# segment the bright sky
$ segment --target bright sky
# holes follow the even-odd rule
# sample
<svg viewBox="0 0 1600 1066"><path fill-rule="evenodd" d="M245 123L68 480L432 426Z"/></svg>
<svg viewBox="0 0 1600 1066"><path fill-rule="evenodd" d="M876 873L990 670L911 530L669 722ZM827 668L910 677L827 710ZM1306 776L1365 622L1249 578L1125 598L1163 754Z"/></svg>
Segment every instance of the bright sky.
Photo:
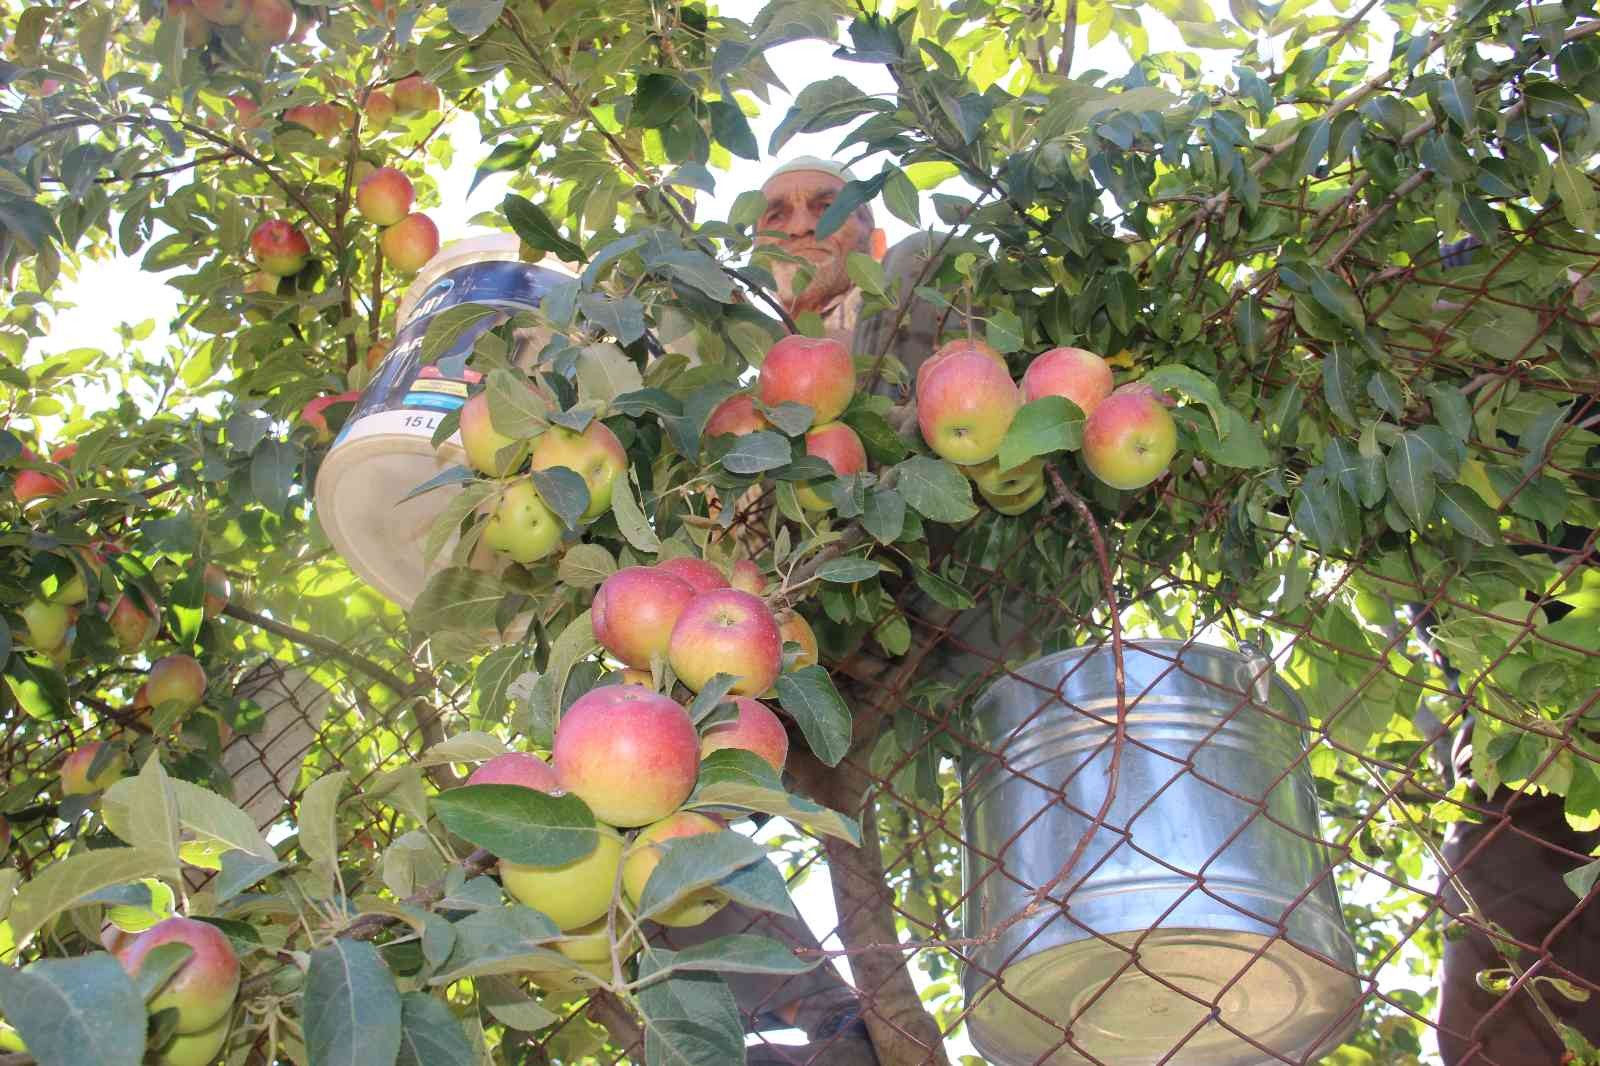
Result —
<svg viewBox="0 0 1600 1066"><path fill-rule="evenodd" d="M145 358L158 358L171 338L166 325L177 311L177 294L158 277L140 272L137 259L122 258L85 264L79 276L62 284L57 298L78 305L57 315L40 352L57 353L79 347L114 348L122 344L115 332L116 325L154 319L156 328L142 346ZM473 121L463 118L446 127L454 149L453 165L438 177L442 203L425 207L447 241L480 233L467 224L472 215L495 209L506 193L506 176L492 176L467 195L476 166L487 154ZM767 55L778 77L793 93L827 77L844 76L869 93L892 93L892 81L881 66L842 62L832 57L833 44L805 40L784 46ZM792 138L780 159L752 162L735 158L729 172L716 172L716 194L702 197L699 218L726 218L736 195L758 186L777 163L799 155L831 156L848 128ZM1147 6L1140 9L1154 51L1181 49L1199 54L1212 77L1224 75L1230 67L1227 54L1188 49L1168 22ZM796 903L814 929L831 931L837 923L832 896L825 876L811 876L795 892ZM1119 75L1128 65L1127 55L1113 38L1090 49L1080 28L1075 69L1099 68ZM772 131L788 110L790 96L774 90L772 108L750 121L763 151ZM1395 27L1386 17L1374 14L1368 20L1379 58L1387 55ZM764 5L764 0L723 0L716 9L749 22ZM875 213L891 244L911 230L879 207ZM952 1055L975 1054L964 1036L948 1045ZM1319 14L1337 10L1331 0L1321 0L1307 14ZM881 156L857 168L862 178L876 172ZM799 1033L771 1034L781 1041L803 1039ZM759 837L765 837L782 828L775 821ZM924 193L923 216L935 217ZM837 938L830 938L825 947L839 948Z"/></svg>

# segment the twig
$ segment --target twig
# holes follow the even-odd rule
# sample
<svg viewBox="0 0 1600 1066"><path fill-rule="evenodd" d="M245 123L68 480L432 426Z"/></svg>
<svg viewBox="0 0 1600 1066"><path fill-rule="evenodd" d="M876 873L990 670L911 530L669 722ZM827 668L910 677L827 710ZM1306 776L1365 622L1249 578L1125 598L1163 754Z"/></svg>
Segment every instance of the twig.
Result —
<svg viewBox="0 0 1600 1066"><path fill-rule="evenodd" d="M1063 30L1063 41L1056 67L1056 75L1064 78L1068 76L1073 60L1078 17L1078 0L1069 0Z"/></svg>
<svg viewBox="0 0 1600 1066"><path fill-rule="evenodd" d="M343 662L383 684L399 696L407 698L416 695L417 684L409 684L381 665L351 651L335 642L278 621L231 603L223 608L226 615Z"/></svg>

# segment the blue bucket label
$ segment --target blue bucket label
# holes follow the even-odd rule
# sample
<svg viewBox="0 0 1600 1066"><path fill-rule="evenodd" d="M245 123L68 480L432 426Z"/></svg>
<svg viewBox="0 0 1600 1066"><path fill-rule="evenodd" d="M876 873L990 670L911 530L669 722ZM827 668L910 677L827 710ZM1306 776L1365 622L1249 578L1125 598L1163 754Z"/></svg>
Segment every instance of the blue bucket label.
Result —
<svg viewBox="0 0 1600 1066"><path fill-rule="evenodd" d="M397 335L393 345L335 441L336 446L362 418L383 412L411 411L434 416L457 409L465 403L469 386L482 378L464 365L477 340L486 332L502 324L515 312L535 310L548 291L573 279L560 272L521 261L496 260L466 264L444 273L426 289ZM465 304L488 305L502 310L465 328L432 364L422 364L423 342L431 321L441 312ZM418 430L437 425L435 418L418 417Z"/></svg>

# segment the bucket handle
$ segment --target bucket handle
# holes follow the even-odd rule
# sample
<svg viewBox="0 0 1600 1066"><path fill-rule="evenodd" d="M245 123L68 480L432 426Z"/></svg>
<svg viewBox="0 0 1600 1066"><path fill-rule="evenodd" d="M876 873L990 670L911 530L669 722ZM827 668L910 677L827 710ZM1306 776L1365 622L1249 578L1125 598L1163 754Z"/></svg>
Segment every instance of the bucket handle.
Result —
<svg viewBox="0 0 1600 1066"><path fill-rule="evenodd" d="M1275 675L1275 665L1273 660L1259 645L1245 639L1239 643L1239 653L1241 660L1235 668L1235 685L1258 703L1265 704L1270 701L1271 683Z"/></svg>

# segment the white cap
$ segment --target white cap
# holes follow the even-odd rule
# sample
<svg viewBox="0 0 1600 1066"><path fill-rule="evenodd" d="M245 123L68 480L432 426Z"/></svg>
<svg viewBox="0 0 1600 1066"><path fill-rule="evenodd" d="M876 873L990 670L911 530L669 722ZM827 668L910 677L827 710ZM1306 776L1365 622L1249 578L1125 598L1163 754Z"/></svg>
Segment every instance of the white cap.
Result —
<svg viewBox="0 0 1600 1066"><path fill-rule="evenodd" d="M813 171L825 173L847 181L858 180L846 165L819 157L807 155L798 157L779 166L767 176L764 185L781 174L799 171Z"/></svg>

